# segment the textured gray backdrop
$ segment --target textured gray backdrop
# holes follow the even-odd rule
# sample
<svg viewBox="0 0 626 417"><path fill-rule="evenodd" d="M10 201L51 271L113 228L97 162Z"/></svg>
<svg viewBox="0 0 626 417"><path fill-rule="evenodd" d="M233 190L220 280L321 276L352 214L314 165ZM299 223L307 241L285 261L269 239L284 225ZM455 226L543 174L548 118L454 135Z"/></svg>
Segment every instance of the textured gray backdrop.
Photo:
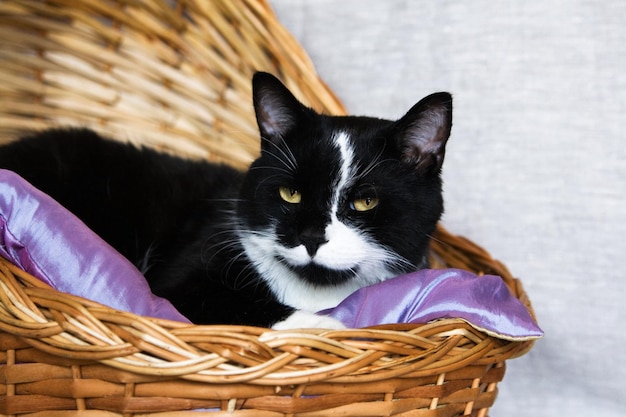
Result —
<svg viewBox="0 0 626 417"><path fill-rule="evenodd" d="M626 371L624 322L626 318L626 279L623 269L626 245L626 144L626 1L558 0L497 1L357 0L271 0L278 17L307 50L319 72L352 113L397 118L424 95L443 89L455 94L454 126L444 167L447 207L444 223L452 232L465 235L489 250L523 280L546 335L527 356L508 362L508 371L491 416L553 416L618 417L624 416Z"/></svg>

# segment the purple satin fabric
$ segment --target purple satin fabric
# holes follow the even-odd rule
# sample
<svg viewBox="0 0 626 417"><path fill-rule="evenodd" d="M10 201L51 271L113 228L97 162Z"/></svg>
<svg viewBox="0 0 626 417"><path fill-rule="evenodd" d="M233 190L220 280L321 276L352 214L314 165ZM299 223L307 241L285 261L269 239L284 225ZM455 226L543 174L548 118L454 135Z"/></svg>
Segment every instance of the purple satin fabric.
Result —
<svg viewBox="0 0 626 417"><path fill-rule="evenodd" d="M89 229L79 220L47 195L33 187L15 173L0 169L0 255L60 291L90 299L117 309L145 316L188 322L167 300L153 295L143 275L128 261ZM446 270L425 270L401 276L357 291L333 309L323 312L341 321L350 329L390 323L424 323L441 318L461 318L487 333L506 339L529 339L541 337L542 332L523 305L508 290L500 278L493 276L478 276L466 271L450 269Z"/></svg>
<svg viewBox="0 0 626 417"><path fill-rule="evenodd" d="M132 264L96 235L77 218L48 196L35 188L13 172L0 169L0 255L60 291L84 297L120 310L133 312L140 315L189 322L168 301L152 294L144 277Z"/></svg>
<svg viewBox="0 0 626 417"><path fill-rule="evenodd" d="M478 277L471 272L455 269L424 270L397 277L378 284L363 288L349 296L335 308L322 312L339 320L348 327L357 328L390 323L425 323L442 318L461 318L471 325L491 335L510 340L521 340L539 338L543 333L521 302L512 295L500 277L488 275Z"/></svg>

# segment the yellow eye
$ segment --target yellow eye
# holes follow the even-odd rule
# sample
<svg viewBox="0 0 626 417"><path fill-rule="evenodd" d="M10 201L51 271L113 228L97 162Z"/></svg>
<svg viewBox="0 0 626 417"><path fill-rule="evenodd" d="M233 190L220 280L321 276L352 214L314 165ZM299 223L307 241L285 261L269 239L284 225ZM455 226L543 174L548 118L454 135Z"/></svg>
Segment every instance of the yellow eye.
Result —
<svg viewBox="0 0 626 417"><path fill-rule="evenodd" d="M301 202L301 195L299 191L295 189L287 187L279 187L279 193L281 198L285 201L292 204L297 204Z"/></svg>
<svg viewBox="0 0 626 417"><path fill-rule="evenodd" d="M361 212L368 211L376 207L379 203L379 199L374 197L367 197L354 200L351 206L355 210Z"/></svg>

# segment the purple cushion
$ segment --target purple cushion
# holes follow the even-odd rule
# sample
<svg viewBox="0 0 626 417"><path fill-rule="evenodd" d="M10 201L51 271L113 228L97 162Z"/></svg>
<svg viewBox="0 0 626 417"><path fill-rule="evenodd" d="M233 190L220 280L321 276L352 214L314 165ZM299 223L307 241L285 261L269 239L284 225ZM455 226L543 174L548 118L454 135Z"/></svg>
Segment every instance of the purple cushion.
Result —
<svg viewBox="0 0 626 417"><path fill-rule="evenodd" d="M335 308L324 313L338 319L348 327L357 328L389 323L425 323L442 318L461 318L474 327L492 336L508 340L523 340L539 338L543 333L522 303L512 295L500 277L489 275L479 276L467 271L457 269L431 270L419 271L391 279L381 283L360 289L348 297Z"/></svg>
<svg viewBox="0 0 626 417"><path fill-rule="evenodd" d="M29 184L15 173L0 169L0 255L60 291L96 301L114 308L145 316L188 322L167 300L153 295L143 275L127 260L94 233L77 218L48 196ZM323 312L340 320L348 327L355 328L391 323L423 323L444 318L460 318L486 333L509 340L523 340L541 337L542 332L521 302L511 295L501 278L493 276L478 276L466 271L450 269L446 270L425 270L401 276L357 291L333 309Z"/></svg>
<svg viewBox="0 0 626 417"><path fill-rule="evenodd" d="M35 188L13 172L0 169L0 255L59 291L84 297L120 310L133 312L140 315L189 322L167 300L153 295L143 275L127 260L94 233L77 218L48 196Z"/></svg>

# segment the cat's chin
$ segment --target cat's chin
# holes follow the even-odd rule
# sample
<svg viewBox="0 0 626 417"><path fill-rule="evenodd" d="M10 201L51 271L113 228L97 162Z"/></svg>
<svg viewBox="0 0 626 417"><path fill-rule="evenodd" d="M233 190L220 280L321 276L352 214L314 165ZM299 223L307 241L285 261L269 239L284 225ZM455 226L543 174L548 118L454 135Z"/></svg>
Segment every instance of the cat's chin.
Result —
<svg viewBox="0 0 626 417"><path fill-rule="evenodd" d="M355 272L352 270L341 270L331 269L313 262L303 265L294 266L292 265L287 266L304 281L316 287L331 287L343 284L355 278Z"/></svg>

